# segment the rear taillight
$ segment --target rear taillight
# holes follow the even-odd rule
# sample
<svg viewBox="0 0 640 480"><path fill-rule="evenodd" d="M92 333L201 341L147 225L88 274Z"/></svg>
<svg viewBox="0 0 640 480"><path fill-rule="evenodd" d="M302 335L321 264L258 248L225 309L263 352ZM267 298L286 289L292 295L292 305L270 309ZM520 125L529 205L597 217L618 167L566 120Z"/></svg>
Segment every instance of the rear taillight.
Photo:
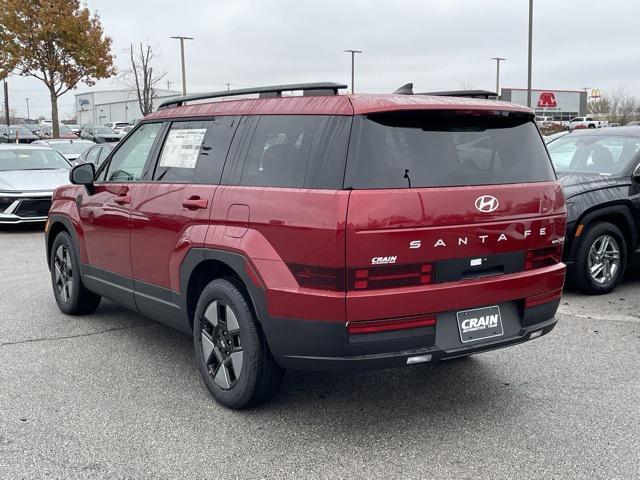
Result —
<svg viewBox="0 0 640 480"><path fill-rule="evenodd" d="M554 265L560 262L562 257L562 246L555 246L527 251L525 258L525 270L530 270Z"/></svg>
<svg viewBox="0 0 640 480"><path fill-rule="evenodd" d="M422 263L420 264L388 265L364 268L353 268L348 271L348 281L347 283L349 290L357 290L378 289L393 288L431 284L433 276L433 265L430 263Z"/></svg>
<svg viewBox="0 0 640 480"><path fill-rule="evenodd" d="M293 264L287 264L300 286L310 288L337 291L344 291L345 287L344 275L344 268L325 267L309 265Z"/></svg>
<svg viewBox="0 0 640 480"><path fill-rule="evenodd" d="M383 289L425 285L432 283L434 271L432 263L420 263L418 264L391 265L356 268L352 268L347 271L347 277L346 285L349 290ZM287 264L300 286L304 287L337 291L345 291L344 269L338 268L296 264Z"/></svg>
<svg viewBox="0 0 640 480"><path fill-rule="evenodd" d="M383 332L409 329L432 326L436 324L436 316L418 316L416 317L410 317L394 319L377 320L369 321L349 322L347 326L348 335L366 334Z"/></svg>

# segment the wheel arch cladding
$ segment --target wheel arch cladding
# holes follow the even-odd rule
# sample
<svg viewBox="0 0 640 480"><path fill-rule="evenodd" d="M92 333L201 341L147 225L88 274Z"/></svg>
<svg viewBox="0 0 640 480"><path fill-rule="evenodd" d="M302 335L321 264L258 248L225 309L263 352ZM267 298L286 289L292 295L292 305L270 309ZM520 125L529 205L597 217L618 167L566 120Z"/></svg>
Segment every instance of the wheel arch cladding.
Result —
<svg viewBox="0 0 640 480"><path fill-rule="evenodd" d="M245 257L239 254L220 250L201 248L193 248L185 257L180 270L180 280L184 298L184 308L187 313L190 326L192 329L198 299L205 286L210 282L218 278L227 278L236 286L245 297L249 306L260 323L266 318L266 297L263 290L255 284L247 271L248 261Z"/></svg>
<svg viewBox="0 0 640 480"><path fill-rule="evenodd" d="M584 224L586 229L597 223L606 222L611 223L619 228L624 236L627 243L628 251L633 251L637 242L637 233L634 227L634 219L628 206L621 204L591 210L582 215L575 225ZM570 247L570 260L574 259L579 245L584 237L584 233L579 237L579 241L572 239Z"/></svg>
<svg viewBox="0 0 640 480"><path fill-rule="evenodd" d="M57 215L49 217L49 227L46 233L46 246L47 264L50 268L49 261L51 254L51 249L57 235L63 231L69 234L78 252L80 252L77 234L70 220L64 217Z"/></svg>
<svg viewBox="0 0 640 480"><path fill-rule="evenodd" d="M580 222L585 224L588 227L596 223L605 222L611 223L618 227L625 237L629 248L631 249L635 246L637 235L633 227L634 222L629 208L625 205L617 205L615 206L607 207L601 210L595 210L586 214Z"/></svg>

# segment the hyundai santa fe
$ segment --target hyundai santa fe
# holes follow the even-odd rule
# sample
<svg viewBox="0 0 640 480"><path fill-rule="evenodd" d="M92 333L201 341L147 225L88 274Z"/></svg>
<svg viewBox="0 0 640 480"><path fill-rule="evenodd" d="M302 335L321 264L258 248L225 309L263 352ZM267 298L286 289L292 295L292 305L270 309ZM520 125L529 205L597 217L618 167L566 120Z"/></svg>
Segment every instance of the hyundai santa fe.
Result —
<svg viewBox="0 0 640 480"><path fill-rule="evenodd" d="M285 369L352 370L397 367L456 358L527 341L552 331L564 282L565 266L561 261L566 211L563 195L531 110L516 105L479 99L420 95L341 95L339 84L315 83L202 94L169 100L140 122L97 169L92 162L76 166L70 174L71 185L56 190L45 233L54 296L61 311L73 315L94 312L103 296L193 336L196 364L208 389L219 403L237 410L264 402L276 393Z"/></svg>

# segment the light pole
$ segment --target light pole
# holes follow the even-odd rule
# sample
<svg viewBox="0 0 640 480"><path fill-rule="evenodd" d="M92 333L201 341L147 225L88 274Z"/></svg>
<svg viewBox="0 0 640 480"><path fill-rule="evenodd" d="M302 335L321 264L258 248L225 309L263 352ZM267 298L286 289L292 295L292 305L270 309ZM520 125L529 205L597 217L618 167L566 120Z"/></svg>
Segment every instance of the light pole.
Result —
<svg viewBox="0 0 640 480"><path fill-rule="evenodd" d="M4 97L5 115L5 119L7 127L9 127L10 123L9 101L8 96L8 85L5 77L4 82Z"/></svg>
<svg viewBox="0 0 640 480"><path fill-rule="evenodd" d="M500 97L500 62L502 61L506 61L506 58L496 57L491 57L493 58L491 59L496 61L496 94L499 99Z"/></svg>
<svg viewBox="0 0 640 480"><path fill-rule="evenodd" d="M30 118L29 103L29 99L27 96L26 100L27 116L27 120L31 119Z"/></svg>
<svg viewBox="0 0 640 480"><path fill-rule="evenodd" d="M181 57L182 75L183 92L183 96L186 96L186 81L185 70L184 47L184 40L193 40L193 37L179 36L173 36L170 38L180 40Z"/></svg>
<svg viewBox="0 0 640 480"><path fill-rule="evenodd" d="M354 66L355 62L355 54L359 54L363 53L362 51L350 49L348 49L343 52L352 54L351 55L351 93L354 94L355 92L355 85L354 80L355 74L355 70Z"/></svg>
<svg viewBox="0 0 640 480"><path fill-rule="evenodd" d="M533 0L529 0L529 26L528 49L528 71L527 94L527 105L530 109L531 106L532 86L532 52L533 30Z"/></svg>

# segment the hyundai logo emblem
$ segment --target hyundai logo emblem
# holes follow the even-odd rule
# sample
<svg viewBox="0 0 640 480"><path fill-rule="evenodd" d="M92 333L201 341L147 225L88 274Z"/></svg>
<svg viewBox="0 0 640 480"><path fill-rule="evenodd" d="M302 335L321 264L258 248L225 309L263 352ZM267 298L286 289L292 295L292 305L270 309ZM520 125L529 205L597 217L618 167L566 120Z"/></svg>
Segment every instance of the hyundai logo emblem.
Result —
<svg viewBox="0 0 640 480"><path fill-rule="evenodd" d="M483 195L485 196L478 197L475 201L475 206L480 212L489 213L495 211L499 206L498 199L490 195Z"/></svg>

